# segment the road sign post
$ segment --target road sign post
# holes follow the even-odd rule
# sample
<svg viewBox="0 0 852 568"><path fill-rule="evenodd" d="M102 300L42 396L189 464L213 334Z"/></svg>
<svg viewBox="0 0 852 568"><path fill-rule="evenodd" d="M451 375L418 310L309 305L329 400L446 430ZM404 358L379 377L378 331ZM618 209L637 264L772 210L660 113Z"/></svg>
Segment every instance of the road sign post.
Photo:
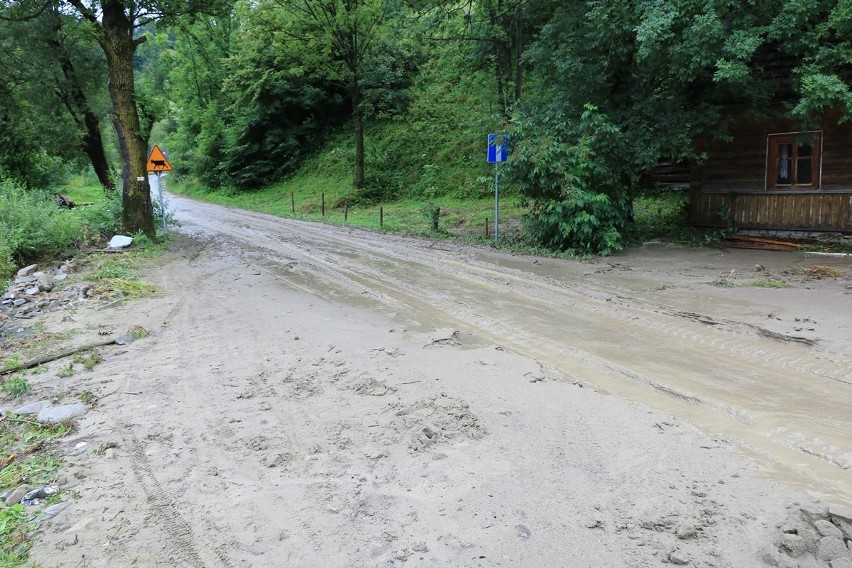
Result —
<svg viewBox="0 0 852 568"><path fill-rule="evenodd" d="M167 232L167 225L161 177L161 173L172 171L172 166L163 152L162 152L156 144L152 149L148 157L147 164L147 172L156 174L159 198L160 211L162 218L164 236Z"/></svg>
<svg viewBox="0 0 852 568"><path fill-rule="evenodd" d="M508 137L503 135L495 134L488 134L487 162L495 164L494 188L495 194L494 217L494 240L497 244L499 237L499 164L505 161L508 155Z"/></svg>
<svg viewBox="0 0 852 568"><path fill-rule="evenodd" d="M165 212L164 198L163 193L161 177L161 172L157 172L156 174L159 197L160 211L162 219L163 229L164 236L167 235L167 224Z"/></svg>

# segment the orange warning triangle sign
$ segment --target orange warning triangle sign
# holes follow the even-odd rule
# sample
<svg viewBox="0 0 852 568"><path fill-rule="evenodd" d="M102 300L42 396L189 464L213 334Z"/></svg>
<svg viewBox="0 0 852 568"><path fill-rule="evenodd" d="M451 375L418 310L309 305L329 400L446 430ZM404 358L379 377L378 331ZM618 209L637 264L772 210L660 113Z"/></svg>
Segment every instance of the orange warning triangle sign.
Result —
<svg viewBox="0 0 852 568"><path fill-rule="evenodd" d="M157 145L154 145L149 155L147 162L147 172L169 172L173 169L169 161Z"/></svg>

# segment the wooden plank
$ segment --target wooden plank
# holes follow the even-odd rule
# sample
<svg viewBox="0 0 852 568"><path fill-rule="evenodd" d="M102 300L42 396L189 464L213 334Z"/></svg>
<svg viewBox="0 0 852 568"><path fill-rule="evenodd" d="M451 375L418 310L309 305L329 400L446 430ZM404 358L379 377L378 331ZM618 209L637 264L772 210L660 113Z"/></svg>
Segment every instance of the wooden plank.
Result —
<svg viewBox="0 0 852 568"><path fill-rule="evenodd" d="M780 226L781 212L781 202L782 200L780 196L774 193L771 197L772 206L771 207L771 215L768 221L769 225L774 226Z"/></svg>
<svg viewBox="0 0 852 568"><path fill-rule="evenodd" d="M747 218L745 222L753 226L756 222L757 216L757 203L754 195L749 195L746 205L747 214L746 216Z"/></svg>
<svg viewBox="0 0 852 568"><path fill-rule="evenodd" d="M791 196L785 195L781 196L782 202L780 224L782 228L790 226L791 223L790 220L792 208L790 203L788 199Z"/></svg>
<svg viewBox="0 0 852 568"><path fill-rule="evenodd" d="M830 204L828 213L829 221L829 227L835 230L841 228L841 217L843 204L842 202L844 197L841 195L834 194L828 196L830 200Z"/></svg>

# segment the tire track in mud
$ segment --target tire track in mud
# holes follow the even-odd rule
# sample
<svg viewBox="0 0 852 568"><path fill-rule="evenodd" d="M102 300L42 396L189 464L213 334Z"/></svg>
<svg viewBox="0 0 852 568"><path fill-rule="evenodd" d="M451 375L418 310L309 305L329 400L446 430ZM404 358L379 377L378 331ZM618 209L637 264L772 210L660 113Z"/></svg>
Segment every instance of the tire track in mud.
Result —
<svg viewBox="0 0 852 568"><path fill-rule="evenodd" d="M826 385L829 381L845 389L852 372L852 361L837 354L802 345L755 326L661 306L652 298L637 296L615 284L595 282L567 275L564 280L481 260L461 247L435 248L405 237L375 235L351 229L275 219L258 214L224 211L222 217L257 219L257 227L225 220L215 227L237 247L269 259L274 275L291 286L332 302L345 297L412 322L440 322L536 358L613 393L650 404L741 440L744 447L772 462L780 461L795 471L800 457L821 475L835 478L843 462L818 446L843 446L852 434L843 423L843 397ZM802 429L804 441L794 440L774 426L786 409L797 408L799 401L811 401L812 414L789 416L791 429ZM712 416L697 406L728 417ZM766 429L751 433L743 426ZM286 262L273 258L283 252Z"/></svg>
<svg viewBox="0 0 852 568"><path fill-rule="evenodd" d="M595 313L632 326L640 325L671 337L686 340L727 355L741 356L745 360L847 383L846 378L852 376L852 360L821 352L817 359L809 348L790 355L784 351L796 351L786 344L784 350L770 348L763 342L803 343L796 338L775 333L756 326L653 305L649 306L617 293L618 286L603 287L584 281L572 287L567 283L504 267L459 258L457 252L431 248L425 250L440 257L431 263L428 258L420 262L386 248L377 251L373 240L362 245L370 248L369 264L355 261L359 255L353 244L361 240L355 230L348 239L328 234L341 229L334 227L317 228L300 226L301 234L293 234L287 239L275 239L267 231L268 251L286 250L290 256L301 257L300 264L309 266L314 276L321 275L330 286L340 285L340 275L351 281L346 287L354 292L365 287L382 293L377 297L393 309L408 306L429 313L438 309L458 320L469 322L477 316L471 306L458 301L456 294L441 294L435 289L418 288L416 282L438 267L445 272L448 281L457 279L463 282L454 287L456 291L484 286L502 294L513 294L517 303L529 300L530 296L550 307L557 305L589 313ZM395 269L393 273L406 275L407 280L388 277L389 272L373 269L374 265L388 267L404 265L406 270ZM712 333L690 323L700 323L717 327ZM328 243L321 251L329 258L318 258L316 251L321 243ZM299 247L308 236L314 238L307 247ZM405 244L412 244L403 238L388 236ZM246 235L231 233L235 239L242 240ZM281 232L285 234L291 229L282 225ZM337 246L345 246L348 250L342 253ZM252 228L253 235L264 234ZM515 287L523 288L523 293L516 291ZM677 322L678 317L687 321Z"/></svg>
<svg viewBox="0 0 852 568"><path fill-rule="evenodd" d="M199 553L199 544L188 521L175 510L175 500L155 478L153 470L142 445L133 432L132 425L124 423L120 428L127 433L125 439L132 470L139 486L145 494L151 510L155 516L157 523L166 533L170 541L168 545L168 553L172 560L178 559L186 565L196 568L209 568L209 564L202 559ZM219 561L218 565L227 568L231 565L224 551L219 547L213 549Z"/></svg>

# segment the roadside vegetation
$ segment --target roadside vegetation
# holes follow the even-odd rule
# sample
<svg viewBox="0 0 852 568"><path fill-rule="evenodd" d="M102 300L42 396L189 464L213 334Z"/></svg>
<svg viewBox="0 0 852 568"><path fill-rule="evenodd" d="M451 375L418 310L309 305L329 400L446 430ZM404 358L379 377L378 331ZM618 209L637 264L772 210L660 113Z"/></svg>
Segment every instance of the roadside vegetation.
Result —
<svg viewBox="0 0 852 568"><path fill-rule="evenodd" d="M758 113L780 97L788 102L787 117L808 125L830 108L840 110L844 121L852 115L847 31L852 17L842 2L830 1L802 9L799 0L753 3L734 11L684 0L653 4L608 4L590 0L570 5L552 0L459 2L378 0L342 3L338 0L219 0L203 3L34 3L24 0L0 5L0 49L11 55L0 66L0 196L4 196L0 249L0 279L15 267L44 255L62 255L117 227L155 239L157 206L149 201L144 154L154 142L166 151L175 170L167 177L170 188L192 196L278 214L410 233L486 240L485 218L493 225L493 165L486 163L486 136L492 132L508 143L508 160L500 168L502 245L569 255L609 254L654 237L700 244L720 235L699 235L686 226L683 191L655 185L647 174L662 162L675 169L704 160L699 141L731 136L724 110L732 105ZM82 172L104 191L84 193L77 200L91 204L68 211L47 205L54 193ZM790 62L789 81L766 71L770 61Z"/></svg>
<svg viewBox="0 0 852 568"><path fill-rule="evenodd" d="M61 258L99 242L107 235L117 229L118 223L119 204L116 195L105 194L99 187L95 187L98 195L92 195L91 187L68 191L63 187L61 191L80 203L88 203L69 209L59 207L53 193L60 191L58 187L52 190L29 188L20 182L4 176L0 173L0 282L10 278L16 269L42 259Z"/></svg>

